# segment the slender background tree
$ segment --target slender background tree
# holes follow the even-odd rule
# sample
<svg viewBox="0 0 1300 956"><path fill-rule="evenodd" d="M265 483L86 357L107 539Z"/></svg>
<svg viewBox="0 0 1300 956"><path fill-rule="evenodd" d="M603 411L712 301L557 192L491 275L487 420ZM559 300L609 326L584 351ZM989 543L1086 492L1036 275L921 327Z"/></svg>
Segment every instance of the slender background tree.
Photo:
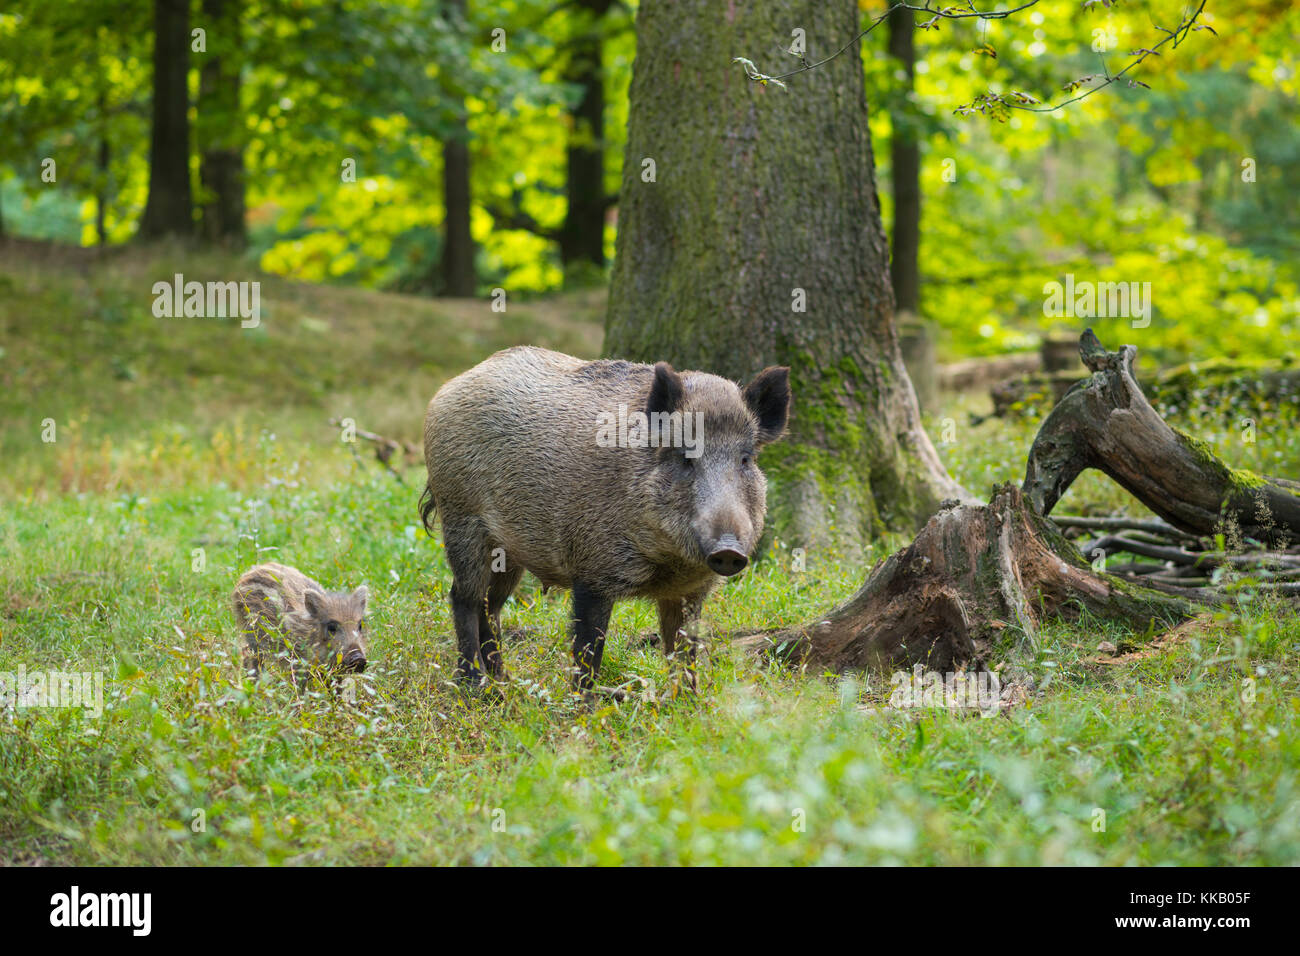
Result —
<svg viewBox="0 0 1300 956"><path fill-rule="evenodd" d="M442 252L439 267L442 295L468 297L475 293L477 285L474 260L474 245L471 230L471 211L472 201L470 171L469 131L465 120L463 98L452 107L455 114L450 132L446 136L442 149L443 169L443 194L445 211ZM464 31L468 13L467 0L447 0L449 21L457 31Z"/></svg>
<svg viewBox="0 0 1300 956"><path fill-rule="evenodd" d="M198 120L200 159L200 181L203 189L202 234L206 240L241 249L247 245L243 147L245 138L244 117L240 104L242 53L242 0L202 0L202 21L207 34L207 54L200 69Z"/></svg>
<svg viewBox="0 0 1300 956"><path fill-rule="evenodd" d="M583 265L590 266L598 276L605 266L604 239L605 216L610 204L604 188L605 114L602 20L613 4L611 0L577 0L577 5L585 15L574 38L569 45L566 79L578 88L577 101L571 113L571 127L566 151L567 173L566 189L567 207L565 219L558 235L562 264L568 276Z"/></svg>
<svg viewBox="0 0 1300 956"><path fill-rule="evenodd" d="M897 311L920 315L920 285L919 262L921 218L920 151L919 138L911 102L915 73L914 12L900 7L892 11L889 20L889 54L897 61L896 72L901 95L895 96L890 147L892 188L894 200L890 271Z"/></svg>
<svg viewBox="0 0 1300 956"><path fill-rule="evenodd" d="M143 238L157 238L170 235L188 237L194 232L193 201L189 166L190 149L188 72L190 60L190 13L188 0L154 0L154 79L148 201L141 221L139 234Z"/></svg>

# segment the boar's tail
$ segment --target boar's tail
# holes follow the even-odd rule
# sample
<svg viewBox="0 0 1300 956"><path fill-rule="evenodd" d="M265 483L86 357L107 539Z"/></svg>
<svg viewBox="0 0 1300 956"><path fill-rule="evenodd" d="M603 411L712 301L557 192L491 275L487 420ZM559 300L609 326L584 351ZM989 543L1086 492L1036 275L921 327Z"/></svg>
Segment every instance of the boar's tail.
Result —
<svg viewBox="0 0 1300 956"><path fill-rule="evenodd" d="M419 511L424 528L429 535L433 536L433 522L436 505L430 483L427 483L419 501Z"/></svg>

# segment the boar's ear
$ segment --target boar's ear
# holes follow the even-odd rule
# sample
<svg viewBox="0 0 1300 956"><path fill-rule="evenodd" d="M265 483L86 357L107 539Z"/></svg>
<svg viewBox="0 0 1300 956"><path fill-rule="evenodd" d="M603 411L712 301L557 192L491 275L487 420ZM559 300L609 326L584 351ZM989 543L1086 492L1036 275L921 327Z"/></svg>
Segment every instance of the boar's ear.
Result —
<svg viewBox="0 0 1300 956"><path fill-rule="evenodd" d="M654 378L647 401L645 411L648 416L655 413L671 413L680 406L684 397L684 386L680 375L667 362L658 362L654 368Z"/></svg>
<svg viewBox="0 0 1300 956"><path fill-rule="evenodd" d="M352 603L358 614L358 617L363 617L366 609L369 596L369 591L367 586L363 584L355 589L351 597Z"/></svg>
<svg viewBox="0 0 1300 956"><path fill-rule="evenodd" d="M774 367L765 368L743 389L743 397L747 406L757 419L759 427L758 441L761 445L779 439L784 433L787 425L791 394L789 383L789 367Z"/></svg>
<svg viewBox="0 0 1300 956"><path fill-rule="evenodd" d="M324 615L324 603L325 595L320 591L313 588L305 590L303 594L304 607L310 616L315 619L321 619Z"/></svg>

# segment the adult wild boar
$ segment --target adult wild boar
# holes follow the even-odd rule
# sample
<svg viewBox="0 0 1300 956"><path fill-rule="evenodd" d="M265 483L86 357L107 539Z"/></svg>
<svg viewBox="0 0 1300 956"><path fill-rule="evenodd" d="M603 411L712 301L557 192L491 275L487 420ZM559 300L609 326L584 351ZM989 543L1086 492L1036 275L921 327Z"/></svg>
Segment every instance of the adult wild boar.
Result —
<svg viewBox="0 0 1300 956"><path fill-rule="evenodd" d="M784 434L790 405L789 368L769 366L744 387L712 374L618 361L587 361L535 347L514 347L500 352L443 385L427 407L424 444L429 481L419 507L427 531L435 510L440 513L447 558L453 573L451 600L458 647L457 677L477 684L486 674L504 680L498 612L527 569L545 585L573 589L575 687L590 691L598 674L613 602L639 596L657 601L663 650L675 662L685 662L693 686L694 627L706 595L721 579L743 571L764 527L766 481L755 460L759 449Z"/></svg>

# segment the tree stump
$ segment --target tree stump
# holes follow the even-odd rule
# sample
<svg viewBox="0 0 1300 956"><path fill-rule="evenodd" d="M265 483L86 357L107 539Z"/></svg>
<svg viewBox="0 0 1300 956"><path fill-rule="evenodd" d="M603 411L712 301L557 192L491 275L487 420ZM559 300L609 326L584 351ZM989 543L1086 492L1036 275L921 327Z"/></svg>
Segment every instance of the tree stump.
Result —
<svg viewBox="0 0 1300 956"><path fill-rule="evenodd" d="M1023 641L1036 644L1040 623L1049 617L1076 618L1084 608L1099 617L1144 627L1153 619L1172 625L1194 614L1197 606L1189 600L1137 587L1114 576L1096 573L1052 523L1029 508L1020 490L1011 484L996 487L988 506L945 504L908 547L877 564L862 589L848 602L813 624L738 639L741 647L771 653L790 662L833 671L883 669L921 663L932 670L950 671L962 666L978 668L992 662L998 650Z"/></svg>

